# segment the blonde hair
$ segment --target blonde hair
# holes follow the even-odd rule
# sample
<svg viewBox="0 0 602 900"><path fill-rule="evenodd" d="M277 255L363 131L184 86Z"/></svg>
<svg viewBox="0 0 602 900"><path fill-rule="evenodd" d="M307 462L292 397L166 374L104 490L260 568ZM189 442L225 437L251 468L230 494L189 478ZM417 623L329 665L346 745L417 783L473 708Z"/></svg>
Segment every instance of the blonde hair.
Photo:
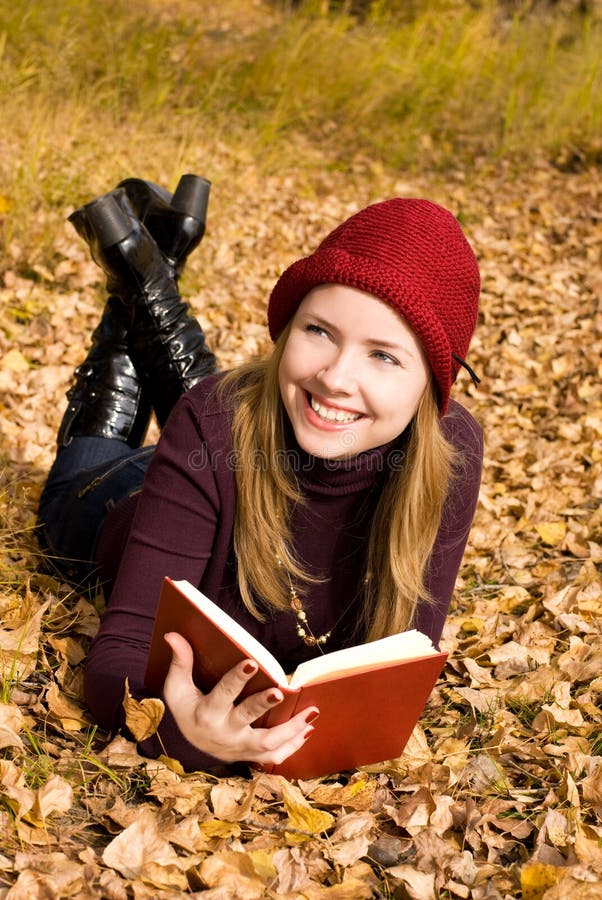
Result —
<svg viewBox="0 0 602 900"><path fill-rule="evenodd" d="M293 551L290 521L295 504L304 502L285 444L284 433L285 412L280 395L278 376L281 358L291 325L281 333L269 358L244 364L222 378L218 390L223 397L227 393L234 404L232 431L234 450L240 463L236 466L237 502L234 529L234 549L237 560L239 589L246 608L261 621L266 609L289 610L289 590L293 583L300 596L308 585L321 581L303 568ZM433 382L426 389L412 424L401 471L390 471L373 517L367 551L365 593L362 617L356 629L361 639L372 640L410 627L419 598L430 603L423 579L438 529L451 472L453 450L441 432Z"/></svg>

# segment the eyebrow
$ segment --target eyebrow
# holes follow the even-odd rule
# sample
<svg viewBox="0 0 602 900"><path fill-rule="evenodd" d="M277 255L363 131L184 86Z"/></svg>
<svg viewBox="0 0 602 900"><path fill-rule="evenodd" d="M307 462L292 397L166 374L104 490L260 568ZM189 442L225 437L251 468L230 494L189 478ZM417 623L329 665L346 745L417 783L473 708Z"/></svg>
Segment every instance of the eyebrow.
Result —
<svg viewBox="0 0 602 900"><path fill-rule="evenodd" d="M410 349L398 343L389 341L384 339L366 337L362 340L365 344L373 347L382 348L395 351L404 354L412 359L415 359L415 353ZM311 313L306 313L307 317L330 329L339 330L334 324L321 316Z"/></svg>

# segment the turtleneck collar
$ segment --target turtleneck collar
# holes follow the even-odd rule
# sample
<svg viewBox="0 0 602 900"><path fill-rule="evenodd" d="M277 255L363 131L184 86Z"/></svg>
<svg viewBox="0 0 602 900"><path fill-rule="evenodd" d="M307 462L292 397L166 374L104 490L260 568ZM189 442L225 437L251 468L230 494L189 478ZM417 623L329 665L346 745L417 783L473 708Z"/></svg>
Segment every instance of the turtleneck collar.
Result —
<svg viewBox="0 0 602 900"><path fill-rule="evenodd" d="M403 464L409 431L409 427L400 435L386 444L347 458L339 459L325 459L306 453L297 442L290 421L285 417L284 431L288 457L287 462L296 473L301 487L305 492L314 494L335 495L349 494L375 486L386 472L400 469Z"/></svg>

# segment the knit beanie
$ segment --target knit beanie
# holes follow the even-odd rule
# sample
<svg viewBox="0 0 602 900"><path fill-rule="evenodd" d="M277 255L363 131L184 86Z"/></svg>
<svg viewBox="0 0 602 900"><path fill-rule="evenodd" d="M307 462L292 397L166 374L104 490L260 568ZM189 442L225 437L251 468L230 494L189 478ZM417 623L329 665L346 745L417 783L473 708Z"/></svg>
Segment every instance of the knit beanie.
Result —
<svg viewBox="0 0 602 900"><path fill-rule="evenodd" d="M455 217L443 207L427 200L396 198L369 206L351 217L332 231L311 255L296 261L283 272L271 294L268 307L268 324L271 337L274 341L292 317L306 294L320 284L339 284L360 289L384 301L403 316L420 340L429 362L437 386L440 415L444 415L447 410L451 386L461 365L472 371L464 361L477 320L480 279L476 258Z"/></svg>

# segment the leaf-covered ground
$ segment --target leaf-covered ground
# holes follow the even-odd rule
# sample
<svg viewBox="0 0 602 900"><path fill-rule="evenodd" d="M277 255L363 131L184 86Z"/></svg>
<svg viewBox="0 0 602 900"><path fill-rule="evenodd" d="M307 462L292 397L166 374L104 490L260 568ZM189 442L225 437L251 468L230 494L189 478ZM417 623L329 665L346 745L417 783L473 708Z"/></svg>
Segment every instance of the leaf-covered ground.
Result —
<svg viewBox="0 0 602 900"><path fill-rule="evenodd" d="M278 272L340 220L366 203L395 194L430 196L459 214L480 258L483 280L482 317L469 359L483 381L477 390L462 376L455 392L482 423L486 438L486 460L481 500L444 639L451 660L402 758L355 773L293 784L264 773L250 780L180 774L172 764L139 758L133 744L95 732L81 702L82 661L97 623L102 600L78 595L41 571L32 529L37 498L50 461L71 370L80 360L102 304L101 278L75 233L48 213L48 227L57 233L53 269L27 263L31 248L12 244L0 290L0 536L0 657L3 672L0 723L0 899L101 898L146 900L187 894L213 900L272 897L345 900L368 898L595 898L602 892L602 756L601 672L602 324L602 176L598 170L564 175L541 164L521 174L502 166L480 170L468 184L459 172L444 180L399 180L360 161L354 174L320 171L318 163L301 173L260 179L251 161L232 158L224 148L205 173L215 182L207 234L182 283L225 368L267 344L264 316L267 294Z"/></svg>

